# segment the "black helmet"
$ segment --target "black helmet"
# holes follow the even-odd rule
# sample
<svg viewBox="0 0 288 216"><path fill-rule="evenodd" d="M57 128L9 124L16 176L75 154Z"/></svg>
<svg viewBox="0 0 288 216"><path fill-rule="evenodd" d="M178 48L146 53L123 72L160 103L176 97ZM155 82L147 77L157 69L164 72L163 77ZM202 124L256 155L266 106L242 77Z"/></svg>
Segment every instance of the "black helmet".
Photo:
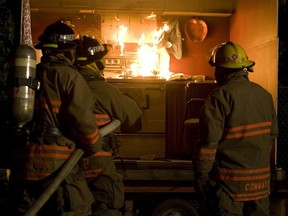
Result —
<svg viewBox="0 0 288 216"><path fill-rule="evenodd" d="M81 45L77 47L76 56L77 54L76 63L80 65L84 65L89 64L93 62L96 62L102 59L107 53L108 52L106 44L103 45L99 40L86 35L84 36L83 36L81 41Z"/></svg>
<svg viewBox="0 0 288 216"><path fill-rule="evenodd" d="M66 24L62 21L58 21L54 23L47 26L42 35L40 35L38 39L39 43L35 45L36 50L37 49L53 49L61 51L64 51L69 50L75 48L79 43L79 39L78 41L75 37L75 33L71 27Z"/></svg>

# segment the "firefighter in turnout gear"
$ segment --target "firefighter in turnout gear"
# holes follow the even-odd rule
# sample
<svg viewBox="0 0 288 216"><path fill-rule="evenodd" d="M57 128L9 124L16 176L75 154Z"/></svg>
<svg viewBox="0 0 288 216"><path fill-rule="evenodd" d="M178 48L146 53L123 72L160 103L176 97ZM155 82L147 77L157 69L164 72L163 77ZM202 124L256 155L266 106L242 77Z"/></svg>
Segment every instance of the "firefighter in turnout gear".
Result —
<svg viewBox="0 0 288 216"><path fill-rule="evenodd" d="M215 67L215 75L218 86L207 98L201 111L199 124L200 132L193 161L193 165L196 179L196 189L205 201L206 207L206 212L202 215L219 215L224 216L239 215L269 215L270 171L270 155L271 145L278 134L278 128L277 119L271 94L258 84L249 81L248 76L248 71L252 72L255 63L247 58L245 50L238 44L231 42L226 42L215 47L211 52L210 65Z"/></svg>
<svg viewBox="0 0 288 216"><path fill-rule="evenodd" d="M81 44L77 49L77 53L76 64L79 71L86 80L94 95L94 99L95 103L94 110L96 118L96 123L101 127L107 124L113 119L118 119L121 123L121 132L134 132L139 130L142 128L141 119L142 112L134 100L120 92L121 91L105 81L103 73L104 65L103 57L108 53L106 44L103 45L100 41L88 36L83 36ZM99 216L117 216L122 215L121 210L124 206L124 187L122 177L117 173L113 159L114 156L117 155L118 150L117 141L115 135L110 134L107 136L103 137L103 142L102 151L99 152L88 158L83 158L83 166L88 185L94 196L95 201L92 207L92 214Z"/></svg>
<svg viewBox="0 0 288 216"><path fill-rule="evenodd" d="M98 132L98 127L95 123L95 117L93 111L93 96L86 82L73 65L75 58L76 48L79 42L75 37L74 30L60 20L47 27L39 38L39 43L34 47L41 50L43 55L40 62L37 66L37 78L41 83L40 91L36 92L35 107L35 114L33 122L33 128L30 140L26 143L19 143L15 144L12 157L13 163L10 176L12 192L12 201L13 207L11 215L23 215L31 206L57 174L57 172L63 163L69 158L76 148L83 149L86 156L92 155L100 150L102 145L102 139ZM78 164L76 164L60 186L52 196L39 211L37 215L42 216L65 216L71 215L80 216L91 215L91 205L94 201L92 193L89 189L83 173Z"/></svg>

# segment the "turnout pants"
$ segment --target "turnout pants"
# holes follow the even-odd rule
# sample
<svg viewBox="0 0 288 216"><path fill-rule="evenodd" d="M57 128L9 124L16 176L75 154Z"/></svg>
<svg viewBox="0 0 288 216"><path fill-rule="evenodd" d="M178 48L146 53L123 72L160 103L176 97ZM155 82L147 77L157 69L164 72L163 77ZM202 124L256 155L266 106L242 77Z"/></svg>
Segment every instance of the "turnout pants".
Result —
<svg viewBox="0 0 288 216"><path fill-rule="evenodd" d="M87 181L89 187L94 197L95 201L92 206L92 215L101 216L117 216L122 215L122 211L124 207L124 186L122 176L116 172L114 161L112 156L102 156L98 157L94 157L91 166L95 168L102 168L97 177L92 178L88 178Z"/></svg>
<svg viewBox="0 0 288 216"><path fill-rule="evenodd" d="M94 200L83 174L83 173L76 164L70 173L56 191L51 197L39 211L37 216L86 216L91 215L91 205ZM48 185L53 177L52 175L49 180L41 181L35 181L15 182L11 183L11 200L12 206L11 211L11 215L16 216L24 215L35 201L38 198Z"/></svg>

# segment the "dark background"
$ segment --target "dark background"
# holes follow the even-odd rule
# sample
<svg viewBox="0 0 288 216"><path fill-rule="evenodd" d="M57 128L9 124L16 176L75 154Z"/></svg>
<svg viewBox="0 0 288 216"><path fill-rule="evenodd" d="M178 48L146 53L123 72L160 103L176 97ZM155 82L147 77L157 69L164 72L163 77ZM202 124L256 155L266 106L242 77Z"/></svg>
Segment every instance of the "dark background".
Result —
<svg viewBox="0 0 288 216"><path fill-rule="evenodd" d="M277 157L278 165L287 170L288 168L288 28L287 30L288 22L288 4L286 0L279 0L279 12L278 10L279 18L278 22L279 24L278 28L279 42L279 57L278 80L278 109L279 129L278 148L278 152Z"/></svg>
<svg viewBox="0 0 288 216"><path fill-rule="evenodd" d="M0 167L6 166L8 161L7 159L9 154L9 136L7 132L8 131L9 111L8 94L7 81L7 77L11 69L9 64L12 57L17 47L20 43L21 19L21 0L0 0L0 63L0 146L1 150L0 157Z"/></svg>

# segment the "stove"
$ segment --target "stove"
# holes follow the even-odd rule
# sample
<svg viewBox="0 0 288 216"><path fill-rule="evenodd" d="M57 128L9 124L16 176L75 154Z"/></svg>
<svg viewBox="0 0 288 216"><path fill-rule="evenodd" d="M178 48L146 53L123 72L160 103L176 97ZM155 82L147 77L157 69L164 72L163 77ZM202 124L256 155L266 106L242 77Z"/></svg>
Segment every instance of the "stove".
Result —
<svg viewBox="0 0 288 216"><path fill-rule="evenodd" d="M140 76L134 75L136 74L132 72L135 71L139 74L138 72L141 70L141 62L137 53L138 52L128 52L130 53L126 53L123 55L108 55L104 57L105 65L104 74L105 78L116 78L120 77L137 78L157 78L158 70L159 66L157 64L156 66L156 70L149 74L151 75Z"/></svg>
<svg viewBox="0 0 288 216"><path fill-rule="evenodd" d="M129 54L131 55L115 56L106 56L104 57L105 65L104 74L107 73L115 73L121 75L121 74L125 74L130 67L133 63L137 63L138 56L135 54Z"/></svg>

